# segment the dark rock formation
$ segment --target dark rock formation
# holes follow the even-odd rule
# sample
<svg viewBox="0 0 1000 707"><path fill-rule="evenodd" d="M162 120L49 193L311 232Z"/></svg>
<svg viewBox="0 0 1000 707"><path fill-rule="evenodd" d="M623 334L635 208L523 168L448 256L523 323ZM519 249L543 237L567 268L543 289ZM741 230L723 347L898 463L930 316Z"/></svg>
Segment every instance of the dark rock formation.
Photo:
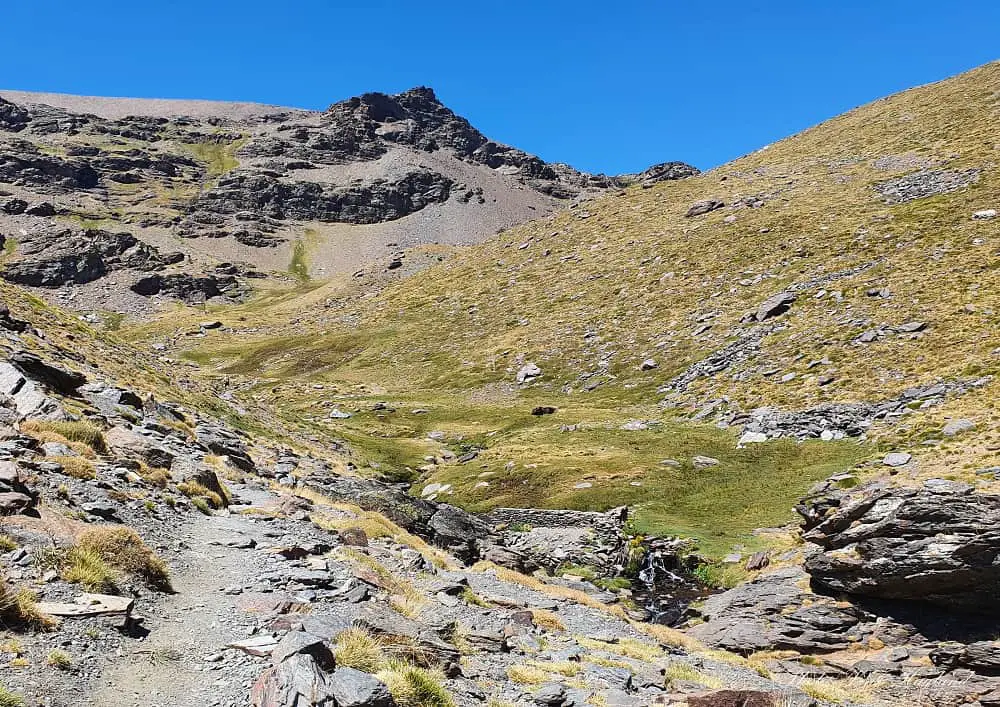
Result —
<svg viewBox="0 0 1000 707"><path fill-rule="evenodd" d="M804 518L805 540L818 546L807 558L805 566L814 584L827 590L875 598L932 602L955 610L1000 614L1000 567L994 559L1000 554L1000 496L971 493L971 487L963 484L928 482L924 488L883 488L876 484L848 491L831 491L806 500L799 509Z"/></svg>
<svg viewBox="0 0 1000 707"><path fill-rule="evenodd" d="M366 224L395 220L421 209L430 204L444 202L449 198L452 181L440 174L425 171L410 173L395 181L381 180L337 189L315 182L283 182L269 175L239 172L222 179L217 187L200 196L192 205L193 209L218 214L233 214L247 212L277 219L293 219Z"/></svg>
<svg viewBox="0 0 1000 707"><path fill-rule="evenodd" d="M155 274L142 277L129 287L132 291L143 296L163 295L175 297L189 304L197 304L212 298L221 296L238 297L242 292L239 281L235 277L228 275L209 275L197 276L184 273L173 273L169 274Z"/></svg>
<svg viewBox="0 0 1000 707"><path fill-rule="evenodd" d="M40 153L36 147L30 143L18 140L0 145L0 182L23 186L29 186L44 191L60 192L91 189L98 185L99 173L87 163L81 160L65 159Z"/></svg>
<svg viewBox="0 0 1000 707"><path fill-rule="evenodd" d="M749 582L705 600L698 612L707 621L689 630L691 634L712 646L742 653L764 650L797 650L805 652L820 652L841 650L871 633L872 628L863 626L874 618L855 606L841 604L830 598L812 594L802 587L808 583L808 576L797 566L764 574Z"/></svg>
<svg viewBox="0 0 1000 707"><path fill-rule="evenodd" d="M15 284L46 287L56 287L72 283L81 284L93 281L114 270L131 269L147 271L160 269L167 264L156 249L126 232L112 233L97 229L78 231L71 229L47 229L24 236L19 245L18 259L5 267L2 273L4 279Z"/></svg>
<svg viewBox="0 0 1000 707"><path fill-rule="evenodd" d="M87 381L86 376L78 372L70 370L59 364L44 360L36 354L25 351L17 351L12 354L10 358L12 364L27 376L44 384L59 393L65 395L76 395L79 388Z"/></svg>

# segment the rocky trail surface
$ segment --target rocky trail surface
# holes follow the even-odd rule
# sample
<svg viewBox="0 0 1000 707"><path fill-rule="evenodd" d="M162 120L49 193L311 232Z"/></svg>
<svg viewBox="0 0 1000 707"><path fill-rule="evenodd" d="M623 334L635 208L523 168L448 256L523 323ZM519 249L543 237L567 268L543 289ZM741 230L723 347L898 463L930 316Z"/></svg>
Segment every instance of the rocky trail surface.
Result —
<svg viewBox="0 0 1000 707"><path fill-rule="evenodd" d="M96 707L169 707L175 705L233 706L246 704L249 689L260 670L259 662L243 653L226 648L229 644L246 638L256 628L252 617L240 608L239 588L253 585L267 559L249 546L265 543L265 529L251 517L237 514L206 516L198 514L190 517L183 527L177 529L183 550L173 563L172 585L176 593L165 596L155 607L155 613L145 613L143 629L149 631L147 638L136 641L129 651L102 674L90 703ZM232 489L239 497L263 504L276 498L264 491L240 487Z"/></svg>

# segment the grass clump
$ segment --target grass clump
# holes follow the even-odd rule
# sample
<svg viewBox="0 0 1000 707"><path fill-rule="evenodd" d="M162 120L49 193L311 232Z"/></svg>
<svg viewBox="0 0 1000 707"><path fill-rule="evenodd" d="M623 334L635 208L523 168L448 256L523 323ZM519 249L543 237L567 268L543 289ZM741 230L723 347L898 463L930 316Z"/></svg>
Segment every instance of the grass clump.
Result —
<svg viewBox="0 0 1000 707"><path fill-rule="evenodd" d="M152 467L143 462L140 462L138 472L139 476L148 483L157 488L166 488L171 478L170 471L159 467Z"/></svg>
<svg viewBox="0 0 1000 707"><path fill-rule="evenodd" d="M554 612L542 609L531 609L532 619L533 623L538 627L548 631L557 632L563 632L567 629L564 624Z"/></svg>
<svg viewBox="0 0 1000 707"><path fill-rule="evenodd" d="M42 613L38 608L35 595L27 589L13 590L4 580L0 585L0 623L7 629L23 629L48 630L56 625L55 619ZM20 650L14 651L19 654Z"/></svg>
<svg viewBox="0 0 1000 707"><path fill-rule="evenodd" d="M506 672L509 679L514 682L519 684L530 685L540 684L549 680L550 674L534 665L516 664L508 667Z"/></svg>
<svg viewBox="0 0 1000 707"><path fill-rule="evenodd" d="M108 564L98 552L80 547L73 547L67 553L65 566L62 572L62 578L66 581L80 584L89 591L100 593L113 593L117 591L117 574Z"/></svg>
<svg viewBox="0 0 1000 707"><path fill-rule="evenodd" d="M73 421L62 421L30 420L21 423L21 431L36 436L40 433L53 433L68 441L85 445L92 453L105 454L109 450L102 429L93 423L85 420Z"/></svg>
<svg viewBox="0 0 1000 707"><path fill-rule="evenodd" d="M51 461L57 463L61 466L64 473L74 478L85 480L91 480L96 478L96 470L93 464L87 458L80 456L56 456L48 459Z"/></svg>
<svg viewBox="0 0 1000 707"><path fill-rule="evenodd" d="M443 685L443 675L435 670L417 667L401 661L392 660L377 673L376 677L386 684L398 707L454 707L454 703Z"/></svg>
<svg viewBox="0 0 1000 707"><path fill-rule="evenodd" d="M335 640L334 654L337 666L345 666L369 673L375 673L381 668L385 661L385 646L381 640L362 628L352 627L338 634Z"/></svg>
<svg viewBox="0 0 1000 707"><path fill-rule="evenodd" d="M47 655L46 663L50 666L62 670L69 670L72 666L72 660L69 654L64 651L57 649L52 649Z"/></svg>
<svg viewBox="0 0 1000 707"><path fill-rule="evenodd" d="M7 534L0 534L0 551L5 552L13 551L19 547L16 541Z"/></svg>
<svg viewBox="0 0 1000 707"><path fill-rule="evenodd" d="M222 509L226 504L225 499L218 493L212 490L195 480L188 480L178 484L177 488L183 494L189 497L194 505L204 513L209 514L212 509Z"/></svg>
<svg viewBox="0 0 1000 707"><path fill-rule="evenodd" d="M811 697L824 702L839 704L864 704L870 702L873 693L877 686L875 683L858 678L853 678L840 681L819 679L805 680L799 684L799 688Z"/></svg>
<svg viewBox="0 0 1000 707"><path fill-rule="evenodd" d="M25 702L24 698L8 689L4 686L0 685L0 707L25 707Z"/></svg>
<svg viewBox="0 0 1000 707"><path fill-rule="evenodd" d="M79 574L81 583L104 583L109 576L113 587L116 570L138 577L154 588L164 591L171 591L169 572L165 563L148 547L134 530L123 526L108 526L89 529L80 536L75 547L70 551L71 569L77 568L83 572Z"/></svg>
<svg viewBox="0 0 1000 707"><path fill-rule="evenodd" d="M722 680L699 671L689 664L677 661L671 663L667 667L665 673L668 684L676 682L689 682L699 684L711 689L718 689L723 687Z"/></svg>

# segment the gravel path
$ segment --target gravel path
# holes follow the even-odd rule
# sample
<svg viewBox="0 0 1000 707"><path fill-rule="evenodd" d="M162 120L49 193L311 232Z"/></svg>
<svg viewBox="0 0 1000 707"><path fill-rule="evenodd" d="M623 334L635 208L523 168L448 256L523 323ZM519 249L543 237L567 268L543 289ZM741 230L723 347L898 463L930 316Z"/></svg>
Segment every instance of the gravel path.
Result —
<svg viewBox="0 0 1000 707"><path fill-rule="evenodd" d="M176 592L145 614L144 626L150 633L144 640L134 642L131 652L110 665L97 685L89 704L98 707L231 707L247 705L249 689L265 662L225 647L227 643L245 638L252 632L256 618L237 605L247 597L226 593L227 588L251 585L267 565L267 557L263 552L245 547L246 541L252 538L258 545L265 544L265 527L250 516L236 515L195 516L179 533L190 549L174 568L172 579ZM270 494L237 487L236 492L255 503L266 501Z"/></svg>

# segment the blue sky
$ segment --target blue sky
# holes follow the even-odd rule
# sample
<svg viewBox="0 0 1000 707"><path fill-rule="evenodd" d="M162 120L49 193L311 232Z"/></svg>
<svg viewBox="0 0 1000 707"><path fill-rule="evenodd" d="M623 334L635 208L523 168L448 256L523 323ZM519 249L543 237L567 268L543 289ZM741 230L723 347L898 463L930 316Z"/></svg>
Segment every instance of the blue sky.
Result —
<svg viewBox="0 0 1000 707"><path fill-rule="evenodd" d="M797 0L692 2L688 0L573 0L429 1L215 0L151 2L128 0L26 0L4 3L0 88L87 94L244 100L314 108L369 90L393 92L430 84L444 102L494 139L589 171L615 173L640 170L652 163L680 158L703 168L719 164L877 97L946 77L1000 57L1000 2L996 0Z"/></svg>

